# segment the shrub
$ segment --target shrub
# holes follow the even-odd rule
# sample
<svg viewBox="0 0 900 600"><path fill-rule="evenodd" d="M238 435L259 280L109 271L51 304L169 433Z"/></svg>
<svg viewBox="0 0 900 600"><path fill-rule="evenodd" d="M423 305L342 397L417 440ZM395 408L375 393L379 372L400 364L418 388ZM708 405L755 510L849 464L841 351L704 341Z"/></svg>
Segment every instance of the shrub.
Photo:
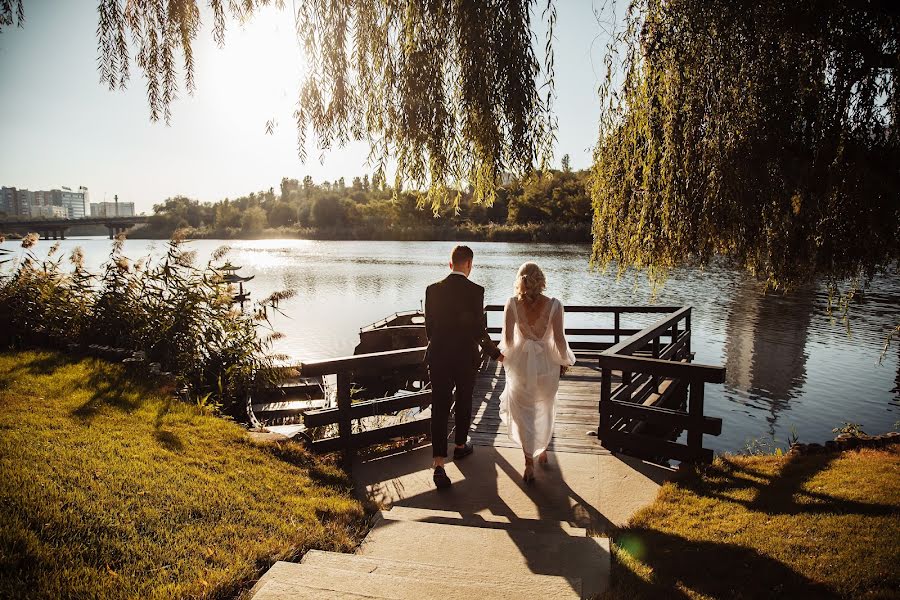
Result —
<svg viewBox="0 0 900 600"><path fill-rule="evenodd" d="M239 412L248 389L273 379L277 357L269 352L274 335L259 330L267 326L266 309L291 294L281 291L257 303L247 314L234 308L231 301L232 290L213 263L223 259L228 249L220 249L204 268L195 268L193 253L184 250L182 240L174 237L168 244L164 258L132 262L122 251L122 238L116 240L100 275L88 273L83 266L80 248L68 256L72 269L64 269L55 245L46 260L38 260L30 250L37 239L29 237L22 241L27 253L0 276L0 329L7 333L9 346L39 346L60 348L72 343L86 345L97 344L144 352L147 362L158 362L163 370L173 372L192 400L211 396L233 415Z"/></svg>

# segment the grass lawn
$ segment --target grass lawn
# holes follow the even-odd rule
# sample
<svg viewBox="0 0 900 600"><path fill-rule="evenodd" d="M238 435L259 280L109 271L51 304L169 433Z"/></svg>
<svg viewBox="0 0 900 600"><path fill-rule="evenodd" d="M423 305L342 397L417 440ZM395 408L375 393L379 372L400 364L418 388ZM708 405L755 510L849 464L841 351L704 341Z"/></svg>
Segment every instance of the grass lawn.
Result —
<svg viewBox="0 0 900 600"><path fill-rule="evenodd" d="M296 558L310 548L349 551L359 542L367 526L364 508L349 494L349 481L336 468L310 456L294 444L258 445L247 440L241 427L188 405L170 401L162 391L134 383L119 366L92 359L72 360L55 353L0 353L0 598L229 598L246 591L274 560Z"/></svg>
<svg viewBox="0 0 900 600"><path fill-rule="evenodd" d="M900 598L900 448L896 445L890 450L871 450L791 458L775 457L723 457L703 473L663 487L656 502L635 515L627 528L615 535L612 587L606 598Z"/></svg>

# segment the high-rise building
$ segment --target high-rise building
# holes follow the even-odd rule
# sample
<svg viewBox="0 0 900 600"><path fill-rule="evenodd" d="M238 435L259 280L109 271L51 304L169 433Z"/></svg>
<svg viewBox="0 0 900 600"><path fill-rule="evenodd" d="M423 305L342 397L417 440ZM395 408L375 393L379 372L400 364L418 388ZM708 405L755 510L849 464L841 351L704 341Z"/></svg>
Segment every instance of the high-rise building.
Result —
<svg viewBox="0 0 900 600"><path fill-rule="evenodd" d="M87 194L87 188L82 187L76 192L65 186L60 190L53 190L53 205L61 206L66 209L67 217L71 219L78 219L86 216Z"/></svg>
<svg viewBox="0 0 900 600"><path fill-rule="evenodd" d="M28 190L16 189L15 212L15 216L26 217L26 218L31 216L31 207L34 203L34 192Z"/></svg>
<svg viewBox="0 0 900 600"><path fill-rule="evenodd" d="M47 217L52 214L56 218L80 219L87 216L89 199L88 188L80 186L76 192L67 186L59 189L32 191L10 187L0 187L0 210L8 216L23 217ZM120 213L124 216L129 207L120 205ZM56 207L62 210L43 210L44 207ZM133 215L133 203L125 203L130 204Z"/></svg>
<svg viewBox="0 0 900 600"><path fill-rule="evenodd" d="M90 209L91 217L109 217L118 216L123 217L135 215L134 206L134 202L116 202L104 201L97 203L90 203Z"/></svg>
<svg viewBox="0 0 900 600"><path fill-rule="evenodd" d="M7 216L13 216L17 214L16 205L16 188L12 187L2 187L0 190L0 211L4 212Z"/></svg>

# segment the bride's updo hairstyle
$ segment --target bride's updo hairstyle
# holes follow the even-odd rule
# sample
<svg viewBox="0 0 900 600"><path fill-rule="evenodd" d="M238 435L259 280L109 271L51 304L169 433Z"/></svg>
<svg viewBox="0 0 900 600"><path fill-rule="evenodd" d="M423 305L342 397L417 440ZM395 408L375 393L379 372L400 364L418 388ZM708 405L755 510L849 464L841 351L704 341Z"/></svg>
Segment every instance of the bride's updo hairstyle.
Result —
<svg viewBox="0 0 900 600"><path fill-rule="evenodd" d="M520 300L528 302L534 302L537 298L546 288L546 282L544 274L538 265L533 262L526 262L519 268L514 286L516 297Z"/></svg>

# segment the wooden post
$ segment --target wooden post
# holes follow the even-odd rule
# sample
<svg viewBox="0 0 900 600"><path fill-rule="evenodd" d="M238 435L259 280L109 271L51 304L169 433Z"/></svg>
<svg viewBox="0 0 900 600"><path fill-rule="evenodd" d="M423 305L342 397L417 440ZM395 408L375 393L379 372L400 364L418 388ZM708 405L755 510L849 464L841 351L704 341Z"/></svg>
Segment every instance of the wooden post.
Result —
<svg viewBox="0 0 900 600"><path fill-rule="evenodd" d="M614 327L615 331L614 336L614 343L618 344L620 340L620 336L619 332L620 328L620 312L615 310L614 315Z"/></svg>
<svg viewBox="0 0 900 600"><path fill-rule="evenodd" d="M343 467L348 473L351 469L353 460L355 453L352 444L351 396L351 378L349 372L341 372L337 374L337 399L339 415L338 425L340 442L343 454Z"/></svg>
<svg viewBox="0 0 900 600"><path fill-rule="evenodd" d="M611 406L610 400L611 392L611 371L604 367L601 371L600 399L599 406L600 420L598 430L598 438L602 446L607 447L606 440L606 434L609 430L611 422L611 416L610 412Z"/></svg>
<svg viewBox="0 0 900 600"><path fill-rule="evenodd" d="M691 380L689 383L690 389L688 411L690 418L690 422L688 430L687 444L690 448L699 450L702 446L703 426L704 396L704 382L701 380Z"/></svg>
<svg viewBox="0 0 900 600"><path fill-rule="evenodd" d="M632 391L630 387L633 380L633 376L632 372L622 371L622 381L624 388L626 392L623 398L625 402L631 401L632 395Z"/></svg>
<svg viewBox="0 0 900 600"><path fill-rule="evenodd" d="M652 356L654 359L658 359L660 355L660 336L653 337L652 348ZM659 393L659 378L656 374L651 376L652 386L655 393Z"/></svg>
<svg viewBox="0 0 900 600"><path fill-rule="evenodd" d="M685 318L686 323L685 328L687 334L685 355L689 363L690 362L691 350L691 316L690 311L688 311Z"/></svg>

